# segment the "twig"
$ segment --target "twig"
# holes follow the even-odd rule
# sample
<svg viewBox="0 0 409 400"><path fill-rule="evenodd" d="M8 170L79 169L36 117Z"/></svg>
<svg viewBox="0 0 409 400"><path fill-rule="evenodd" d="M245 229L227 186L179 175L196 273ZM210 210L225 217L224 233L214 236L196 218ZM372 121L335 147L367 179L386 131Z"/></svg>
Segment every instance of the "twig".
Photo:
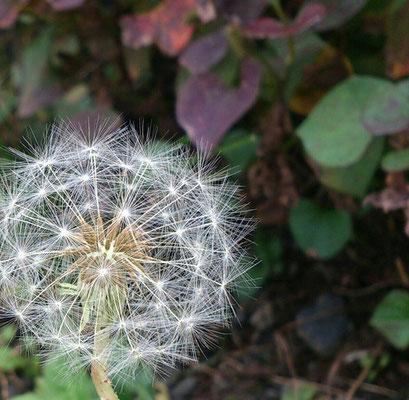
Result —
<svg viewBox="0 0 409 400"><path fill-rule="evenodd" d="M371 370L372 366L371 364L368 364L361 372L351 386L348 391L346 395L345 400L353 400L354 396L356 392L362 384ZM380 341L375 349L372 354L372 356L375 360L378 356L381 352L383 345L382 341L381 343Z"/></svg>
<svg viewBox="0 0 409 400"><path fill-rule="evenodd" d="M381 290L391 287L393 287L401 285L401 281L397 279L390 279L392 280L378 282L372 285L366 287L355 289L340 287L333 288L333 292L344 296L353 297L357 297L369 295Z"/></svg>
<svg viewBox="0 0 409 400"><path fill-rule="evenodd" d="M409 287L409 278L402 260L398 257L395 262L396 262L396 266L402 283L405 287Z"/></svg>

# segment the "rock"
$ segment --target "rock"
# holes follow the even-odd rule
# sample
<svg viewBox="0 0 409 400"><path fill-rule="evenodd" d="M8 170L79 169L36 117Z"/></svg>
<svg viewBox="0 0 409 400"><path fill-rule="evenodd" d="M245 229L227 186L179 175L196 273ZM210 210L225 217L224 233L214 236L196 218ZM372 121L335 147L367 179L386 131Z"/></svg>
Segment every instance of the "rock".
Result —
<svg viewBox="0 0 409 400"><path fill-rule="evenodd" d="M344 338L348 330L349 324L349 319L345 311L344 302L343 298L339 296L329 293L327 293L320 296L314 305L302 308L298 313L296 317L297 325L297 334L317 353L323 356L328 355L334 351L340 344Z"/></svg>

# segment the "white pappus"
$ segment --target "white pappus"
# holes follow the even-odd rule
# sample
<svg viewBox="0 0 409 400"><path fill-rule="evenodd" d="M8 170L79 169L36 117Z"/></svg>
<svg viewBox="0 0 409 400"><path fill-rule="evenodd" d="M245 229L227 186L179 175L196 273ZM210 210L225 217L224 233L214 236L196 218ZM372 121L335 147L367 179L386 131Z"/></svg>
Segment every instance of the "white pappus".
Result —
<svg viewBox="0 0 409 400"><path fill-rule="evenodd" d="M101 365L110 377L131 375L142 365L160 373L166 367L174 367L177 363L195 361L199 348L214 343L219 327L228 326L232 311L232 291L247 281L243 277L255 261L245 252L245 238L254 225L241 202L237 186L229 181L226 172L214 172L214 164L198 154L193 157L183 146L142 138L134 128L125 126L117 128L102 122L96 129L83 131L66 121L52 126L42 144L31 145L27 154L12 149L15 160L3 162L0 174L0 292L1 312L8 318L13 317L20 324L22 333L35 340L43 351L52 357L65 356L71 368Z"/></svg>

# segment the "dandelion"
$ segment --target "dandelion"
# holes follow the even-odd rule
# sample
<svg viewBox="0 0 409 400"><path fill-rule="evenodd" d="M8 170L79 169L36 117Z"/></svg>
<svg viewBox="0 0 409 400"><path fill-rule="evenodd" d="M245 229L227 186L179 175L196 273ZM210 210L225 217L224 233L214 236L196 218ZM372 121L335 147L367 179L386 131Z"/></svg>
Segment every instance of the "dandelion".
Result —
<svg viewBox="0 0 409 400"><path fill-rule="evenodd" d="M243 247L244 238L252 228L252 221L245 216L235 185L229 182L225 172L215 173L213 164L200 156L193 162L188 150L183 147L140 138L134 127L113 128L106 124L84 131L67 122L51 127L42 145L30 146L27 154L11 149L16 159L3 165L0 177L0 290L3 313L20 323L22 334L36 341L49 358L64 356L70 369L89 368L99 396L105 400L118 399L111 384L112 379L135 374L141 367L148 368L155 374L181 363L197 360L199 348L213 345L217 328L228 325L232 312L232 294L252 264Z"/></svg>

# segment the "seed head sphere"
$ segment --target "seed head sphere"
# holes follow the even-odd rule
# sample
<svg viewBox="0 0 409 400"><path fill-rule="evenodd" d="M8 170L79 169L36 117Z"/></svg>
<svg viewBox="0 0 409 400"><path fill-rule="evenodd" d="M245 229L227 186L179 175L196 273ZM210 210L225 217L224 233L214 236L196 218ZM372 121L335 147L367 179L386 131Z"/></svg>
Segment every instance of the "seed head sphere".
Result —
<svg viewBox="0 0 409 400"><path fill-rule="evenodd" d="M199 155L193 157L185 147L141 137L133 126L116 128L104 122L91 129L82 130L67 121L54 126L48 131L42 144L30 145L26 153L11 149L15 160L4 162L1 168L0 201L0 297L2 313L17 320L24 335L32 339L51 357L64 356L70 368L86 367L99 362L105 365L109 376L134 374L142 365L159 372L166 367L196 360L198 349L212 344L220 327L228 325L232 310L232 290L243 283L243 275L254 264L243 248L244 239L253 226L252 220L247 218L235 184L230 183L225 172L214 173L214 166Z"/></svg>

